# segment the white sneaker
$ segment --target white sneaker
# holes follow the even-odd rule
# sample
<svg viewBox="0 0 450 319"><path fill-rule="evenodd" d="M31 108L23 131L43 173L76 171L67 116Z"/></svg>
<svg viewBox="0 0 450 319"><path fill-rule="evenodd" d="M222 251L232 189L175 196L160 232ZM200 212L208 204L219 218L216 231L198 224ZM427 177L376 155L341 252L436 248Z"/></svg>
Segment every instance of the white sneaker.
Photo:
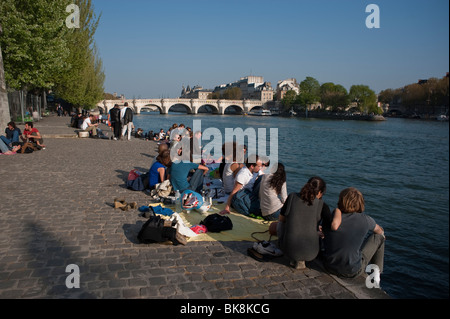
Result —
<svg viewBox="0 0 450 319"><path fill-rule="evenodd" d="M275 256L273 257L278 257L283 255L282 251L276 247L276 246L271 243L266 241L261 241L263 242L255 243L253 245L253 249L259 253L261 254Z"/></svg>

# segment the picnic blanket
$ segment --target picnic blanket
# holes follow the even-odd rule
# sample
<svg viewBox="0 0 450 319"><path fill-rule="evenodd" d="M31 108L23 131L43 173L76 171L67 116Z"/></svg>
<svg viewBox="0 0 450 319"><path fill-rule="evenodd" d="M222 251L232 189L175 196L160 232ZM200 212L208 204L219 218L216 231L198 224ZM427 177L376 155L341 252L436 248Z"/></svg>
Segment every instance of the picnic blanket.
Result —
<svg viewBox="0 0 450 319"><path fill-rule="evenodd" d="M270 236L268 230L271 222L245 216L241 214L231 211L231 213L226 215L230 218L233 224L233 229L217 233L209 232L198 234L195 236L188 238L188 242L195 241L255 241L256 239L261 240L269 240ZM225 203L213 203L213 205L207 213L201 213L194 210L187 213L178 213L182 219L185 226L190 227L196 226L210 214L219 213L225 207ZM173 210L176 208L171 205L165 205L163 206ZM161 205L163 204L149 204L149 206ZM171 216L160 216L163 218L167 219ZM276 236L272 236L272 240L276 239ZM252 238L252 233L256 233L254 235Z"/></svg>
<svg viewBox="0 0 450 319"><path fill-rule="evenodd" d="M219 232L220 233L211 232L201 233L188 238L188 242L193 241L249 241L262 240L277 239L276 235L271 237L268 231L271 222L263 220L245 216L236 212L231 207L231 213L226 215L230 218L233 224L233 229ZM224 209L228 198L223 189L223 185L219 175L219 164L215 163L213 164L207 164L209 172L204 179L204 189L206 196L212 198L212 206L207 212L203 213L193 210L186 212L178 212L185 226L190 228L191 227L199 225L201 221L205 219L208 215L218 213ZM163 207L162 211L166 208L175 212L175 205L165 205L161 203L149 204L149 206L157 206L161 205ZM170 216L165 216L162 214L161 218L170 219ZM161 211L160 207L157 211Z"/></svg>

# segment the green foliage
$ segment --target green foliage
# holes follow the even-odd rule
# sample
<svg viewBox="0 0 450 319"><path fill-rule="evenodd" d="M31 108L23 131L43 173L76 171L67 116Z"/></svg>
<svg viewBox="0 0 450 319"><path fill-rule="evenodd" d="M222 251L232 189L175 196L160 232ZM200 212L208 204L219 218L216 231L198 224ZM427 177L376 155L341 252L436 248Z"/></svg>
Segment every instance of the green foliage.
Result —
<svg viewBox="0 0 450 319"><path fill-rule="evenodd" d="M306 79L300 83L300 93L297 98L297 103L303 106L305 106L320 101L320 85L318 81L314 78L312 77L306 77Z"/></svg>
<svg viewBox="0 0 450 319"><path fill-rule="evenodd" d="M67 43L70 50L66 60L67 67L58 82L55 89L56 94L73 105L79 107L83 107L88 109L94 107L96 103L102 99L104 90L103 86L105 77L102 68L102 62L98 55L94 42L94 35L100 19L95 16L91 0L76 0L75 4L79 6L80 10L80 28L74 28L69 31L67 35Z"/></svg>
<svg viewBox="0 0 450 319"><path fill-rule="evenodd" d="M281 101L283 107L283 111L288 111L294 106L296 99L297 95L295 91L291 90L288 90L285 95Z"/></svg>
<svg viewBox="0 0 450 319"><path fill-rule="evenodd" d="M101 60L98 55L94 42L94 35L100 19L96 17L90 0L78 0L74 1L64 0L0 0L0 19L4 33L0 36L5 72L5 80L8 88L15 90L53 89L57 95L75 106L90 108L103 98L103 87L105 78ZM69 29L66 25L65 21L68 15L65 8L73 2L78 5L80 12L80 28Z"/></svg>
<svg viewBox="0 0 450 319"><path fill-rule="evenodd" d="M350 101L357 103L359 110L367 114L367 113L374 112L374 110L377 110L377 97L374 91L369 88L368 86L364 85L353 85L350 89L349 95Z"/></svg>
<svg viewBox="0 0 450 319"><path fill-rule="evenodd" d="M233 87L226 90L225 91L222 96L223 99L230 100L240 100L242 96L242 92L240 88L236 87Z"/></svg>
<svg viewBox="0 0 450 319"><path fill-rule="evenodd" d="M349 96L347 90L341 85L336 85L330 82L328 82L321 85L320 92L320 100L322 104L325 108L330 107L332 111L336 111L343 110L348 106L349 100Z"/></svg>
<svg viewBox="0 0 450 319"><path fill-rule="evenodd" d="M2 24L3 32L0 38L4 62L5 80L9 88L18 90L40 88L50 89L66 66L65 59L69 53L65 38L68 30L63 23L66 15L65 8L69 1L39 0L28 1L24 0L1 0L0 5L0 20Z"/></svg>

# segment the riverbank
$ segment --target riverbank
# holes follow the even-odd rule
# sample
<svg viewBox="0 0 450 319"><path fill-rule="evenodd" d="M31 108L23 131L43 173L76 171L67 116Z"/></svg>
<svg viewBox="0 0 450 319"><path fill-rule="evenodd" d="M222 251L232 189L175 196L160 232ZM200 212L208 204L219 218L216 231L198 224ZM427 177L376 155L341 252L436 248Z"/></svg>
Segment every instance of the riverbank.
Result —
<svg viewBox="0 0 450 319"><path fill-rule="evenodd" d="M1 157L1 186L4 191L0 196L0 298L59 299L83 298L98 299L133 299L137 298L210 299L218 300L231 298L272 299L384 299L389 297L383 290L367 288L363 276L346 281L326 273L319 262L308 263L305 270L292 270L284 258L262 263L248 257L247 250L253 242L189 242L185 247L159 244L142 245L137 242L136 235L146 218L139 217L138 210L121 211L113 208L114 197L122 197L141 206L149 203L149 197L143 192L133 192L124 186L129 170L136 169L145 172L156 154L156 142L133 139L129 141L116 141L76 137L75 130L69 127L70 117L49 116L34 124L45 138L46 149L38 152ZM80 288L70 289L65 285L68 274L65 267L71 264L78 265L80 270ZM269 304L276 308L276 303L268 300ZM107 126L101 125L108 132Z"/></svg>

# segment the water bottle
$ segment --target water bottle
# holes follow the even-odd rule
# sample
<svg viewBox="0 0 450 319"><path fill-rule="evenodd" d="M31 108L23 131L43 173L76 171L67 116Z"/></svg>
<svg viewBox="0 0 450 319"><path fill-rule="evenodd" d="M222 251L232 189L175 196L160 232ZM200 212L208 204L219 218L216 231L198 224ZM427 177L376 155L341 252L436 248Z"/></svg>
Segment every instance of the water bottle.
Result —
<svg viewBox="0 0 450 319"><path fill-rule="evenodd" d="M180 198L181 196L179 190L176 190L175 195L175 211L179 213L181 212L181 198Z"/></svg>

